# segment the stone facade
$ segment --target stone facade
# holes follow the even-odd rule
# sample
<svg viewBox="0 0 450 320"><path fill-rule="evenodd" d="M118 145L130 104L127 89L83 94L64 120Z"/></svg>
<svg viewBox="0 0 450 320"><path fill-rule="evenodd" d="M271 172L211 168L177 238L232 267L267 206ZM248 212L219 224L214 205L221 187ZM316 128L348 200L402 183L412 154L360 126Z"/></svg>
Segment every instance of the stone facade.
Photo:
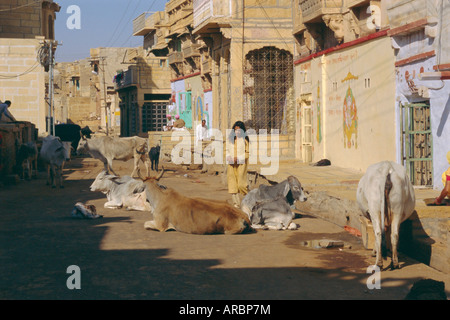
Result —
<svg viewBox="0 0 450 320"><path fill-rule="evenodd" d="M114 77L118 70L123 69L125 63L124 58L129 51L136 50L133 48L93 48L90 53L90 57L74 62L69 62L57 63L55 67L55 118L57 122L66 123L76 123L83 127L87 125L95 131L101 129L106 131L106 124L108 120L108 129L118 132L120 125L120 118L119 99L114 86Z"/></svg>
<svg viewBox="0 0 450 320"><path fill-rule="evenodd" d="M405 133L405 114L399 102L403 101L402 88L410 91L409 104L419 101L446 106L446 80L450 78L448 57L448 33L444 24L449 8L445 1L393 0L388 1L360 0L329 1L323 0L265 1L171 0L166 5L166 10L150 16L143 15L134 35L145 35L144 46L145 50L159 56L167 56L171 71L172 95L168 109L178 112L190 105L189 116L194 120L202 118L205 110L197 107L199 101L209 101L209 127L227 130L235 120L245 120L249 128L273 130L277 129L288 138L291 152L284 151L284 156L312 162L328 157L336 165L364 170L374 161L389 160L405 163L405 143L412 145L410 133ZM431 108L433 142L423 149L427 156L442 159L424 179L427 186L432 174L435 181L445 165L446 121L442 119L446 114ZM436 78L443 82L416 85L422 76Z"/></svg>
<svg viewBox="0 0 450 320"><path fill-rule="evenodd" d="M7 0L0 3L0 101L10 100L12 104L10 110L18 121L28 121L35 124L40 133L46 132L46 118L48 111L45 100L46 96L46 71L39 61L42 54L40 50L45 39L54 39L54 34L53 30L55 16L61 7L52 1L37 1L31 2L23 0Z"/></svg>
<svg viewBox="0 0 450 320"><path fill-rule="evenodd" d="M292 34L292 9L290 0L283 0L264 2L231 0L227 1L207 0L173 0L166 3L165 13L159 12L149 16L143 14L134 21L134 35L144 35L144 49L158 56L167 56L171 74L171 98L168 102L168 113L179 114L185 121L188 128L194 128L200 119L207 119L207 127L219 129L224 132L237 120L245 120L248 128L265 129L267 123L272 123L269 128L279 130L284 136L281 140L285 141L290 148L283 149L282 156L287 157L294 157L295 121L292 63L294 45ZM288 85L272 86L259 70L269 71L271 62L274 66L281 62L282 67L276 67L275 77ZM277 122L273 124L267 113L277 113ZM271 101L270 90L279 94L278 101ZM272 56L272 54L282 57L278 60L269 58L265 60L259 56ZM266 95L260 95L264 90Z"/></svg>
<svg viewBox="0 0 450 320"><path fill-rule="evenodd" d="M415 184L432 186L436 189L443 189L441 175L449 166L446 155L450 150L448 143L450 132L450 127L448 123L448 116L450 108L450 57L448 49L450 45L448 19L450 15L450 7L447 1L438 0L430 1L408 0L410 1L388 1L388 13L390 24L389 35L396 53L395 65L396 71L396 105L410 122L404 125L406 131L404 141L406 153L398 152L400 158L404 158L407 169Z"/></svg>
<svg viewBox="0 0 450 320"><path fill-rule="evenodd" d="M43 36L47 39L54 39L54 22L56 18L56 12L60 12L60 7L56 2L44 0L39 1L17 0L3 0L0 5L0 30L1 38L29 38L33 39L37 36Z"/></svg>

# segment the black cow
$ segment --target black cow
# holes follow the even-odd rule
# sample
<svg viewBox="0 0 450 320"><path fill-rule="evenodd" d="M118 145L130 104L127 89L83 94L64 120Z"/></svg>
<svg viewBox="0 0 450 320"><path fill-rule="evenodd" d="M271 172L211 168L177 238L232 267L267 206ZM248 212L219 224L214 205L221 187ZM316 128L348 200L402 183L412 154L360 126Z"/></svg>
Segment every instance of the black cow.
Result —
<svg viewBox="0 0 450 320"><path fill-rule="evenodd" d="M160 147L158 144L156 147L152 147L149 152L149 157L151 161L151 170L155 170L158 171L158 166L160 154Z"/></svg>
<svg viewBox="0 0 450 320"><path fill-rule="evenodd" d="M37 146L35 142L30 142L23 144L21 144L18 150L16 158L17 162L17 167L22 179L31 180L32 176L37 177L37 165L38 151ZM28 174L28 177L25 177L25 170ZM33 172L33 166L34 168L34 175Z"/></svg>
<svg viewBox="0 0 450 320"><path fill-rule="evenodd" d="M76 124L59 124L55 126L55 135L60 137L61 141L67 141L71 142L73 153L77 148L80 140L82 136L87 138L91 138L91 134L93 133L88 126L82 128Z"/></svg>

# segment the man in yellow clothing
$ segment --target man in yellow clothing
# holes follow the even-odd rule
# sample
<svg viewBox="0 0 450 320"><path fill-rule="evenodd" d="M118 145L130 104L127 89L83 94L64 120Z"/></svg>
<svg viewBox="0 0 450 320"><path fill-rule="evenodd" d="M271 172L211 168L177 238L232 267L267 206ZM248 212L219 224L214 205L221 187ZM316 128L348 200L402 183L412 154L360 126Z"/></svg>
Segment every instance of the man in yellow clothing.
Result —
<svg viewBox="0 0 450 320"><path fill-rule="evenodd" d="M245 196L248 192L248 188L247 171L249 155L249 137L245 134L246 130L243 121L237 121L233 126L227 145L227 154L226 152L228 168L227 169L228 191L232 196L233 204L236 207L240 208L240 201L239 194Z"/></svg>
<svg viewBox="0 0 450 320"><path fill-rule="evenodd" d="M442 175L442 180L444 187L439 196L439 197L436 198L434 203L438 205L442 204L442 201L446 198L444 197L450 196L450 168L448 168ZM448 152L446 158L447 156L447 160L449 163L450 165L450 152Z"/></svg>

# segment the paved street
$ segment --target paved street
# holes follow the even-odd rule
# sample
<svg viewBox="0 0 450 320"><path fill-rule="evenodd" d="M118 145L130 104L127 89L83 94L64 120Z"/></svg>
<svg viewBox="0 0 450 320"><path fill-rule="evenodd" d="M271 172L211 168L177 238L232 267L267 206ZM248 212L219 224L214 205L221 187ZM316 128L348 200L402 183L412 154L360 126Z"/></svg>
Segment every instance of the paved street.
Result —
<svg viewBox="0 0 450 320"><path fill-rule="evenodd" d="M364 249L360 238L354 236L335 224L323 220L300 210L295 221L301 227L294 231L262 231L240 235L190 235L172 231L164 233L144 230L143 223L151 218L151 213L102 208L106 198L103 194L89 191L89 186L102 167L99 161L89 158L76 158L65 169L65 189L52 189L45 185L45 172L40 172L39 179L0 189L0 200L2 211L0 218L0 264L1 268L0 299L193 299L255 299L260 300L345 299L403 299L415 281L426 278L444 281L449 295L450 279L448 275L400 254L401 270L381 272L381 290L367 288L367 267L374 262L370 251ZM227 201L229 197L219 175L178 168L174 171L168 171L160 182L188 196L198 196ZM69 215L75 203L80 202L96 205L97 213L104 215L102 219L86 220L74 219ZM81 289L69 290L66 283L71 274L66 269L73 265L80 267ZM314 240L321 239L341 240L346 244L343 248L317 249ZM115 167L121 175L131 174L131 162L115 162Z"/></svg>

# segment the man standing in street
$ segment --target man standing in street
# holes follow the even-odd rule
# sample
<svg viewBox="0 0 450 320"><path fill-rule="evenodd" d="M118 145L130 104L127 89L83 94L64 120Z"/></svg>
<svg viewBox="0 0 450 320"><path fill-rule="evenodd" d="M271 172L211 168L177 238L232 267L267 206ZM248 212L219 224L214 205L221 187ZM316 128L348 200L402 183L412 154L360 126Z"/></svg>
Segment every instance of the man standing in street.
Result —
<svg viewBox="0 0 450 320"><path fill-rule="evenodd" d="M208 130L206 126L206 121L204 118L201 123L202 124L197 125L196 132L196 145L202 141L208 138Z"/></svg>
<svg viewBox="0 0 450 320"><path fill-rule="evenodd" d="M8 109L11 105L11 102L8 100L3 103L0 103L0 122L11 122L16 121L16 120L9 111ZM4 119L3 116L4 116L10 120L2 120Z"/></svg>

